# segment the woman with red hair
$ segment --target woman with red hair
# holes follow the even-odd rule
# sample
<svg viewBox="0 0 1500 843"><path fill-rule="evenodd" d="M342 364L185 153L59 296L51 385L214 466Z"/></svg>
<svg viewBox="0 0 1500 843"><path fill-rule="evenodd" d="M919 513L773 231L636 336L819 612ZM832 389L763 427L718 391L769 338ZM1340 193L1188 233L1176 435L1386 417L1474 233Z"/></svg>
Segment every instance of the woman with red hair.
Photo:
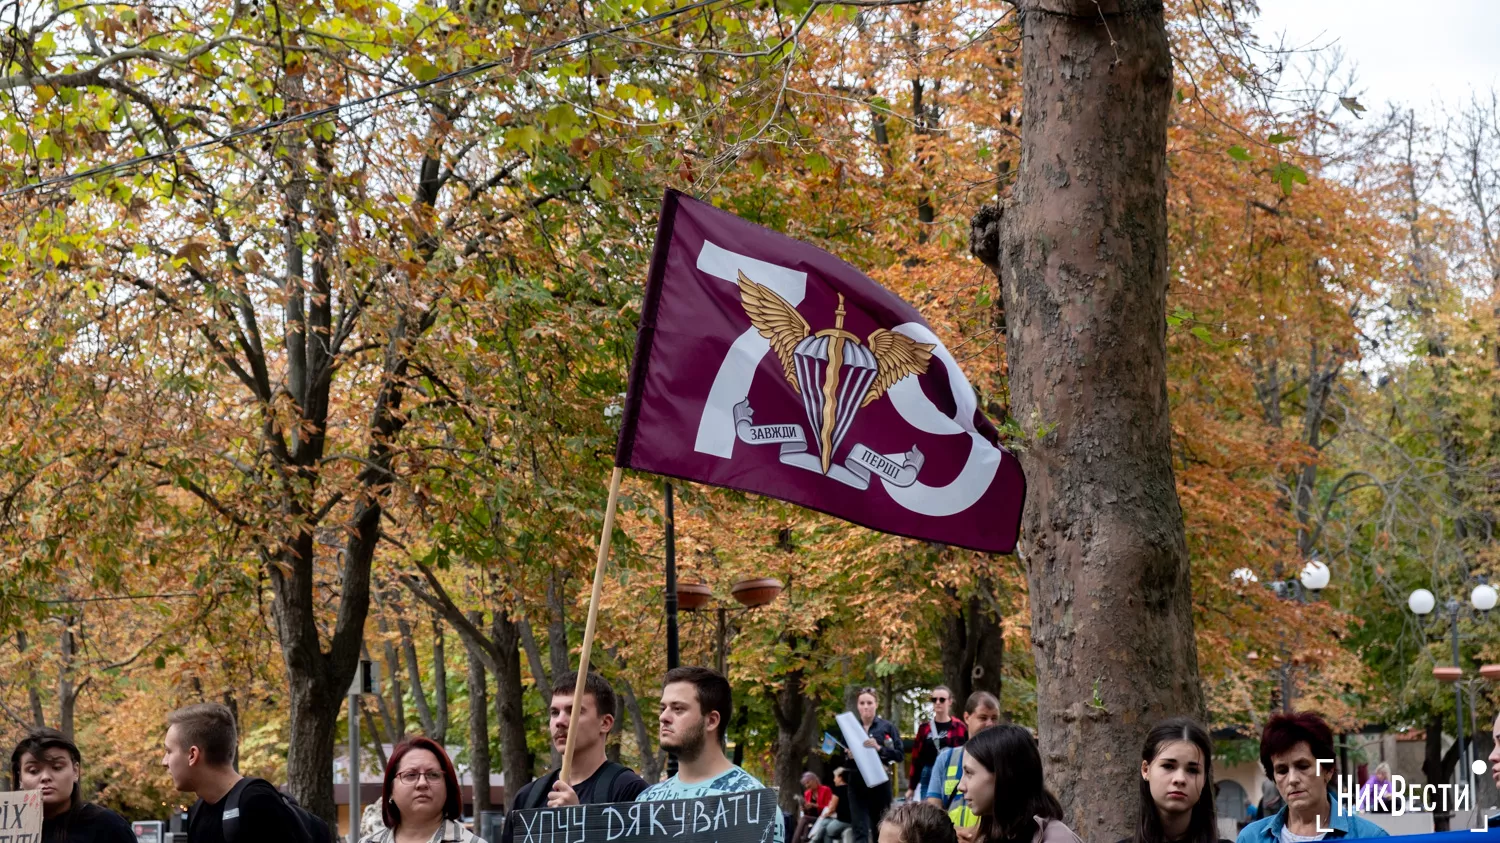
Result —
<svg viewBox="0 0 1500 843"><path fill-rule="evenodd" d="M1237 843L1311 843L1315 841L1385 837L1388 833L1373 822L1340 810L1331 790L1335 776L1333 732L1327 722L1317 714L1309 712L1273 715L1264 728L1260 746L1263 769L1268 779L1274 782L1285 804L1278 812L1248 825L1238 834Z"/></svg>
<svg viewBox="0 0 1500 843"><path fill-rule="evenodd" d="M462 797L455 766L440 744L424 737L409 737L398 744L391 753L385 772L383 790L383 821L386 828L363 838L362 843L483 843L482 839L469 832L461 823Z"/></svg>

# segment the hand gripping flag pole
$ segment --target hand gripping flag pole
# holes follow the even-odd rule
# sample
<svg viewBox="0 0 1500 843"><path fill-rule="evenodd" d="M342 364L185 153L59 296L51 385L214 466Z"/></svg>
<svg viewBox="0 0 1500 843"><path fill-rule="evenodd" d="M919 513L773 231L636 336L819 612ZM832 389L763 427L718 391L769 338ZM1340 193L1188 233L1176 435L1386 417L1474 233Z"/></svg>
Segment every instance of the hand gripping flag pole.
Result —
<svg viewBox="0 0 1500 843"><path fill-rule="evenodd" d="M617 466L612 472L597 556L584 637L581 648L579 669L572 699L572 711L558 780L569 784L577 731L575 727L577 716L582 704L590 664L591 650L596 629L598 610L602 589L604 569L609 553L623 469Z"/></svg>

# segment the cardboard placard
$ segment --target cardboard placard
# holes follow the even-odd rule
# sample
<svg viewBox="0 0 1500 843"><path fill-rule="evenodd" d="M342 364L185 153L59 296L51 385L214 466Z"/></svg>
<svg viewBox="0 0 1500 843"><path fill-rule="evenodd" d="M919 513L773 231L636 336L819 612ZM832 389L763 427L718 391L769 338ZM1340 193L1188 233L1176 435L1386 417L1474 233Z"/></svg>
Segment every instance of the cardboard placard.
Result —
<svg viewBox="0 0 1500 843"><path fill-rule="evenodd" d="M772 843L776 826L782 819L774 789L760 790L666 801L592 804L552 809L524 810L516 813L513 843Z"/></svg>
<svg viewBox="0 0 1500 843"><path fill-rule="evenodd" d="M41 836L43 820L42 794L40 790L0 792L0 843L41 843Z"/></svg>

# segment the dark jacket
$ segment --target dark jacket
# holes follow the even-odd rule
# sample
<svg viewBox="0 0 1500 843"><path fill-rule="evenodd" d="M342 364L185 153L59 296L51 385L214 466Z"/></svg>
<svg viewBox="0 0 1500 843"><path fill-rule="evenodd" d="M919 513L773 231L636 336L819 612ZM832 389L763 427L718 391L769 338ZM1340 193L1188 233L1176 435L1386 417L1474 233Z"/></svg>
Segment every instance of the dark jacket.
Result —
<svg viewBox="0 0 1500 843"><path fill-rule="evenodd" d="M904 745L896 728L891 722L877 716L872 722L867 732L879 745L878 753L882 761L888 764L893 763L901 763L904 757Z"/></svg>
<svg viewBox="0 0 1500 843"><path fill-rule="evenodd" d="M922 721L912 742L908 772L908 779L919 789L927 783L921 780L920 774L925 769L930 769L942 749L961 746L967 741L966 725L955 716L945 725L947 733L939 738L932 733L933 721Z"/></svg>

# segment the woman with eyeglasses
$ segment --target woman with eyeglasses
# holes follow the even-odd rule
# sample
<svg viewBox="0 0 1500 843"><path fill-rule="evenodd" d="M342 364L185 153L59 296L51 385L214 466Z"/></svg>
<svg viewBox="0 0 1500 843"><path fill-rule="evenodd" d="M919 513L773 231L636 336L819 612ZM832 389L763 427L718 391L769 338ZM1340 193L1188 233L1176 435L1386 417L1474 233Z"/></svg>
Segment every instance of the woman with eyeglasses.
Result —
<svg viewBox="0 0 1500 843"><path fill-rule="evenodd" d="M873 843L878 832L879 823L892 803L892 786L890 782L883 782L872 787L867 785L856 769L850 782L851 804L855 843ZM877 716L879 701L877 690L867 686L859 692L856 701L858 718L868 737L864 745L877 751L883 764L899 764L904 757L903 744L896 728L891 722Z"/></svg>
<svg viewBox="0 0 1500 843"><path fill-rule="evenodd" d="M922 787L929 779L935 760L942 750L962 746L968 737L965 723L951 716L952 692L946 686L938 685L931 693L930 697L933 713L931 718L920 725L914 738L908 772L909 780L908 801L916 800Z"/></svg>
<svg viewBox="0 0 1500 843"><path fill-rule="evenodd" d="M389 757L383 784L383 821L386 828L363 838L362 843L483 843L482 839L468 831L461 823L462 797L455 767L445 751L439 744L425 737L408 737L396 746Z"/></svg>

